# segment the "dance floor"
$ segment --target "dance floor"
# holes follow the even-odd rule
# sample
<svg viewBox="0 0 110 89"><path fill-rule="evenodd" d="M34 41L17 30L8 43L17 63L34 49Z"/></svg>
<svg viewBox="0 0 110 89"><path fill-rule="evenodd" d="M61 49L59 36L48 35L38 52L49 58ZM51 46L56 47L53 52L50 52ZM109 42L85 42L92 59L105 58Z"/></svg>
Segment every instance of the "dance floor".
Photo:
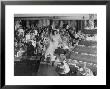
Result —
<svg viewBox="0 0 110 89"><path fill-rule="evenodd" d="M59 76L55 70L55 68L50 65L46 64L40 64L38 71L37 76Z"/></svg>
<svg viewBox="0 0 110 89"><path fill-rule="evenodd" d="M19 61L15 62L14 73L15 76L58 76L58 75L55 70L55 68L50 65L46 64L42 64L38 61L30 61L26 62L28 61L24 62L17 62Z"/></svg>
<svg viewBox="0 0 110 89"><path fill-rule="evenodd" d="M24 61L15 61L14 64L14 75L17 76L36 76L36 74L38 71L39 66L40 62L40 60L26 60Z"/></svg>

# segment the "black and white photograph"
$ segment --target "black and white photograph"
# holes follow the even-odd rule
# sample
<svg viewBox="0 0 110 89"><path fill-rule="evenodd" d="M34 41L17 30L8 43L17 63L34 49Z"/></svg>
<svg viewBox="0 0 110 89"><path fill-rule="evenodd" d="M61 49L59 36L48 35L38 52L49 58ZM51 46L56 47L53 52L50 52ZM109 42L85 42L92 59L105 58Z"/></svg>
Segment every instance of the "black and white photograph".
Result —
<svg viewBox="0 0 110 89"><path fill-rule="evenodd" d="M106 23L106 5L67 5L69 4L60 5L56 3L55 5L48 4L48 5L37 3L37 5L7 5L5 9L5 40L5 77L6 85L95 85L100 84L104 85L106 82Z"/></svg>
<svg viewBox="0 0 110 89"><path fill-rule="evenodd" d="M97 76L97 25L97 14L91 13L85 14L81 13L83 14L14 14L14 65L14 76Z"/></svg>

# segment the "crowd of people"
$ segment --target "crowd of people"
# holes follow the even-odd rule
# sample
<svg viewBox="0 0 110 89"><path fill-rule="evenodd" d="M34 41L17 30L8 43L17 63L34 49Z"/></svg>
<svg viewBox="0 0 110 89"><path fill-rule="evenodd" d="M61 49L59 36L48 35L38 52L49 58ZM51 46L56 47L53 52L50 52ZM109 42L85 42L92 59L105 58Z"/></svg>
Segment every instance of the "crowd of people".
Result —
<svg viewBox="0 0 110 89"><path fill-rule="evenodd" d="M15 29L15 37L14 41L15 45L15 56L21 56L21 55L25 50L25 52L27 51L27 56L36 54L40 53L45 54L47 49L48 51L50 50L46 48L48 48L49 44L55 45L54 46L54 50L58 47L63 47L65 49L69 49L70 46L74 46L79 39L83 37L79 37L82 36L80 30L79 32L75 32L77 31L71 27L68 26L68 24L65 24L61 27L55 26L57 27L53 27L53 25L44 26L40 27L38 27L33 24L30 27L30 28L23 27L22 23L23 22L18 20L17 22L16 20ZM29 47L30 45L33 50L34 48L34 52L32 53L31 54L28 48L31 48ZM22 53L17 52L19 51ZM28 54L29 51L30 54Z"/></svg>
<svg viewBox="0 0 110 89"><path fill-rule="evenodd" d="M57 72L60 67L60 71L62 66L64 72L60 73L61 75L65 74L69 74L70 76L70 70L68 62L67 64L66 55L62 56L60 55L65 54L72 50L72 49L81 39L85 39L85 34L82 33L81 30L77 30L74 25L74 28L69 26L68 23L64 23L61 27L61 25L58 25L54 26L53 24L49 24L46 26L40 26L39 28L38 24L33 24L29 25L29 27L24 26L24 23L23 25L22 20L16 20L15 22L15 26L14 31L15 29L14 41L15 57L20 57L25 56L29 58L33 57L31 56L37 56L39 55L44 58L40 61L49 63L56 67L56 70ZM87 73L92 75L91 71L89 69L85 68L82 69L75 65L75 68L79 68L76 70L83 71L83 69L87 69L89 72L90 73ZM60 49L63 51L60 53L54 53L58 50L56 49ZM65 66L65 72L64 70L63 66L64 68ZM82 75L84 75L83 73Z"/></svg>

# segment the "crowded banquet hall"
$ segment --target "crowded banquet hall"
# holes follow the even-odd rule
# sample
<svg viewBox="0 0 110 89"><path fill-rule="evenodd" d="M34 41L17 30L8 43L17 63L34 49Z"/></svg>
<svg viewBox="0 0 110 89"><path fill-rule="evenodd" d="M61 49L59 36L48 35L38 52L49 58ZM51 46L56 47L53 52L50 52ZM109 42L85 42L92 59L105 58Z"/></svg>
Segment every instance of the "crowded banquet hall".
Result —
<svg viewBox="0 0 110 89"><path fill-rule="evenodd" d="M41 15L19 14L15 14L14 17L14 76L97 76L97 15L95 14L83 14L63 15L50 15Z"/></svg>

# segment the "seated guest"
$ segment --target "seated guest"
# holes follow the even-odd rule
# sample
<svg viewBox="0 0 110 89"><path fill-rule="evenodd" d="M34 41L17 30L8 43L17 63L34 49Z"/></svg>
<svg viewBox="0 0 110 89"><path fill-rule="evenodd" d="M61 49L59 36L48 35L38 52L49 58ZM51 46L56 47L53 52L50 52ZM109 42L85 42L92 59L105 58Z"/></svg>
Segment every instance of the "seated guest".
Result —
<svg viewBox="0 0 110 89"><path fill-rule="evenodd" d="M89 76L94 76L92 71L88 68L86 66L86 62L84 62L84 67L83 67L85 71L86 72L82 75Z"/></svg>
<svg viewBox="0 0 110 89"><path fill-rule="evenodd" d="M70 70L69 66L66 62L66 60L63 61L64 65L64 72L67 76L69 74Z"/></svg>
<svg viewBox="0 0 110 89"><path fill-rule="evenodd" d="M23 55L24 51L21 47L20 49L17 53L17 57L21 57Z"/></svg>
<svg viewBox="0 0 110 89"><path fill-rule="evenodd" d="M59 72L58 70L59 75L64 76L62 75L67 76L70 74L70 70L69 66L66 61L66 57L63 55L61 55L61 65L59 67Z"/></svg>
<svg viewBox="0 0 110 89"><path fill-rule="evenodd" d="M30 41L27 45L27 56L31 56L29 57L34 56L34 47Z"/></svg>
<svg viewBox="0 0 110 89"><path fill-rule="evenodd" d="M61 76L68 76L70 73L70 69L67 63L65 61L60 63L62 64L59 66L58 74Z"/></svg>

